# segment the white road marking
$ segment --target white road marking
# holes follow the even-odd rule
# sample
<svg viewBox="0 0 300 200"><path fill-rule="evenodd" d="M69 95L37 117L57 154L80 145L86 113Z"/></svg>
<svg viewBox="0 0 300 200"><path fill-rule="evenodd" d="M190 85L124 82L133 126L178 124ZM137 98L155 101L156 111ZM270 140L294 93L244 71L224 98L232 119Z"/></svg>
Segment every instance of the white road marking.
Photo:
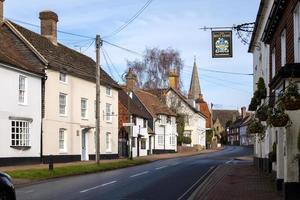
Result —
<svg viewBox="0 0 300 200"><path fill-rule="evenodd" d="M105 186L110 185L117 182L118 181L110 181L112 182L105 183L94 187L90 188L80 191L80 193L84 193L98 188L100 187L104 187Z"/></svg>
<svg viewBox="0 0 300 200"><path fill-rule="evenodd" d="M213 165L212 167L210 167L208 171L195 182L185 193L180 196L177 200L181 200L189 191L190 193L190 189L191 191L194 187L196 185L210 173L214 167Z"/></svg>
<svg viewBox="0 0 300 200"><path fill-rule="evenodd" d="M135 177L149 173L149 171L145 171L131 176L130 175L131 178Z"/></svg>
<svg viewBox="0 0 300 200"><path fill-rule="evenodd" d="M228 164L232 162L233 160L234 159L228 161L224 164Z"/></svg>
<svg viewBox="0 0 300 200"><path fill-rule="evenodd" d="M157 170L159 170L167 167L169 166L163 166L155 168Z"/></svg>
<svg viewBox="0 0 300 200"><path fill-rule="evenodd" d="M25 193L25 194L34 192L34 190L30 190L28 191L23 192Z"/></svg>

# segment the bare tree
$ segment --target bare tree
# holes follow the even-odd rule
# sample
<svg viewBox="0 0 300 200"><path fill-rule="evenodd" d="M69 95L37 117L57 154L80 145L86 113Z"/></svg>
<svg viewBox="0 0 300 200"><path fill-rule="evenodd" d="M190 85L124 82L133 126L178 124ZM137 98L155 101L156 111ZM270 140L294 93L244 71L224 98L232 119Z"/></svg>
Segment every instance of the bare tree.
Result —
<svg viewBox="0 0 300 200"><path fill-rule="evenodd" d="M136 74L138 78L138 86L144 88L149 88L154 89L159 88L163 88L167 86L168 75L171 70L176 69L179 76L183 67L183 62L178 51L171 48L163 49L153 48L151 49L146 49L144 57L142 60L127 61L128 68L132 68Z"/></svg>

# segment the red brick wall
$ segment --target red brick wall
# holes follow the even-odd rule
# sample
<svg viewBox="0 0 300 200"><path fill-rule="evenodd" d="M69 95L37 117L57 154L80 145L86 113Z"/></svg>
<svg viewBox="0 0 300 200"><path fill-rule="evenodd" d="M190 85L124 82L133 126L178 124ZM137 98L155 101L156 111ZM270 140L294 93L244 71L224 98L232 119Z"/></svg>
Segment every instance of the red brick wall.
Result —
<svg viewBox="0 0 300 200"><path fill-rule="evenodd" d="M297 6L298 0L289 0L286 8L283 15L278 24L272 39L271 38L270 51L270 81L272 78L272 51L275 46L276 51L275 54L275 60L276 72L282 67L281 64L281 34L284 29L286 29L286 55L287 63L294 63L294 21L293 14L296 4Z"/></svg>
<svg viewBox="0 0 300 200"><path fill-rule="evenodd" d="M119 114L118 118L119 122L119 128L123 127L123 123L128 123L130 121L129 118L128 114L128 110L119 100Z"/></svg>

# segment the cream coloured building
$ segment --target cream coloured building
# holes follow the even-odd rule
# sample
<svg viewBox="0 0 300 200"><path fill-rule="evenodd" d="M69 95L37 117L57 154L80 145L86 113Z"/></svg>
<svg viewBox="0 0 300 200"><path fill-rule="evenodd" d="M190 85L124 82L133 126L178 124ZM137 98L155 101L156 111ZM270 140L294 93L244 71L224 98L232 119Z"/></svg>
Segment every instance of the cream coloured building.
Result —
<svg viewBox="0 0 300 200"><path fill-rule="evenodd" d="M11 25L26 44L30 46L31 50L47 62L46 79L42 84L42 126L41 139L42 143L41 154L44 162L48 162L50 155L54 162L64 162L95 159L95 113L96 87L95 80L96 64L92 59L61 44L57 40L57 27L58 17L55 12L48 11L40 12L41 28L41 35L31 31L11 22ZM100 150L101 158L116 158L118 154L118 94L119 86L105 71L101 70L100 122Z"/></svg>

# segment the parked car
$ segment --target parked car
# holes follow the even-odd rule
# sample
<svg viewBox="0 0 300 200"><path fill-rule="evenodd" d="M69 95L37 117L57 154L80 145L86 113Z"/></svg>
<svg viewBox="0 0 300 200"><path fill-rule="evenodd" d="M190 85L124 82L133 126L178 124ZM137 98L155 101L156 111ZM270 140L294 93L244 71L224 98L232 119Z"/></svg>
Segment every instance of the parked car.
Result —
<svg viewBox="0 0 300 200"><path fill-rule="evenodd" d="M15 200L16 198L14 186L13 186L11 177L7 174L0 172L0 200Z"/></svg>

